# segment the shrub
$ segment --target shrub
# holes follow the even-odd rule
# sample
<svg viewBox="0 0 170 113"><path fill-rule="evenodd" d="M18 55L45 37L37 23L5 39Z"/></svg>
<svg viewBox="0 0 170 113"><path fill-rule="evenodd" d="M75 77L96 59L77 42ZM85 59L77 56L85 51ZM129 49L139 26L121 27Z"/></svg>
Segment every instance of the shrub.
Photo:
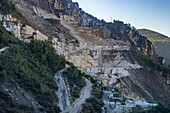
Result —
<svg viewBox="0 0 170 113"><path fill-rule="evenodd" d="M103 94L97 86L97 84L96 80L95 80L90 77L91 78L89 79L94 82L93 86L93 90L91 91L92 97L87 99L86 101L87 102L83 104L82 108L82 112L85 113L101 113L102 112L102 108L104 104L101 98L102 98ZM88 76L85 77L88 77L89 78Z"/></svg>
<svg viewBox="0 0 170 113"><path fill-rule="evenodd" d="M76 66L71 65L69 69L63 73L63 77L64 77L66 78L68 83L70 87L70 92L73 98L73 100L79 97L80 95L81 89L85 86L86 82L85 84L85 79L83 78L84 74L85 73L80 73L82 72L75 67Z"/></svg>

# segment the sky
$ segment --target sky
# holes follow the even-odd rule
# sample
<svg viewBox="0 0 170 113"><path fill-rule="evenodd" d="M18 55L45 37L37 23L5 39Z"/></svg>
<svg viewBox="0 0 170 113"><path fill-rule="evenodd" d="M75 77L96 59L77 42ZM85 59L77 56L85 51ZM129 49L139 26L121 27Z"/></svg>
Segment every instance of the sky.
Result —
<svg viewBox="0 0 170 113"><path fill-rule="evenodd" d="M161 33L170 37L170 0L73 0L74 2L78 2L81 8L86 12L90 14L91 14L99 19L103 19L108 22L111 22L111 18L114 20L119 20L124 22L125 23L129 23L133 26L138 29L145 28Z"/></svg>

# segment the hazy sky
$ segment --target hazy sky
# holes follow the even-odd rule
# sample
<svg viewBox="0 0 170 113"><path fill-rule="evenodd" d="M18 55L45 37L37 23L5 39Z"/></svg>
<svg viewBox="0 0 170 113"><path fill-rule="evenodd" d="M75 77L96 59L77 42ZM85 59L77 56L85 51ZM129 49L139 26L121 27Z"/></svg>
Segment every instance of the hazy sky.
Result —
<svg viewBox="0 0 170 113"><path fill-rule="evenodd" d="M104 19L106 21L111 21L111 16L112 18L112 19L117 20L123 21L125 23L130 23L130 24L138 29L141 28L146 28L152 30L157 31L166 35L170 37L170 0L73 0L74 2L78 2L81 8L88 13L93 14L91 15L95 16L100 19Z"/></svg>

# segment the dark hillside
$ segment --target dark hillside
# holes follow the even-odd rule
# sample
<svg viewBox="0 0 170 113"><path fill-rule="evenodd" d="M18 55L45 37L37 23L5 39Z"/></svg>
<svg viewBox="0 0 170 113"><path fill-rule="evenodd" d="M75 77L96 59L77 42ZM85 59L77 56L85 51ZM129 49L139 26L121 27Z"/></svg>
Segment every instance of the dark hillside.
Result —
<svg viewBox="0 0 170 113"><path fill-rule="evenodd" d="M166 63L166 64L170 66L170 55L169 57L170 53L169 49L170 47L170 39L169 37L154 31L149 30L145 29L140 29L138 30L140 34L148 38L154 45L156 49L157 54L160 56L161 56L165 57Z"/></svg>

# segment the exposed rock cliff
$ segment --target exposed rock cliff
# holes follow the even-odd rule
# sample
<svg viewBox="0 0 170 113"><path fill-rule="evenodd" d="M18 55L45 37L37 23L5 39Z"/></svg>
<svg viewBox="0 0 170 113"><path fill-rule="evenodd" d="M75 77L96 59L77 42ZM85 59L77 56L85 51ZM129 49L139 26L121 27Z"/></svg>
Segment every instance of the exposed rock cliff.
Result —
<svg viewBox="0 0 170 113"><path fill-rule="evenodd" d="M107 32L107 37L105 34L104 38L108 38L119 39L129 40L130 42L135 44L137 46L138 50L142 52L146 55L152 56L150 57L155 60L155 57L156 53L154 48L151 42L149 41L144 37L140 35L139 34L137 31L130 26L119 21L114 21L114 23L107 24L106 22L99 20L96 18L86 13L80 8L79 7L78 3L74 3L70 0L61 0L63 1L57 0L52 0L48 4L52 7L54 4L54 7L50 9L50 11L57 15L60 19L70 23L71 25L75 25L84 27L99 28L105 28L105 31L103 31L104 33ZM43 4L41 0L36 0L36 6L40 7L45 10L48 11L49 11L49 8L45 8L43 5L39 5L39 4ZM44 5L47 1L48 0L44 1L43 2L45 2ZM106 31L111 31L110 33Z"/></svg>
<svg viewBox="0 0 170 113"><path fill-rule="evenodd" d="M99 20L96 18L86 13L80 8L79 7L78 3L75 3L70 0L42 0L44 1L38 0L34 0L36 1L30 0L13 0L15 1L16 7L25 17L27 17L28 22L32 27L33 25L35 30L37 30L37 29L41 32L43 32L48 35L51 34L51 37L56 35L57 34L56 29L60 30L64 27L58 27L54 28L48 27L49 28L45 27L49 25L45 24L43 25L41 24L46 22L43 20L35 15L30 15L36 13L40 16L46 17L47 13L46 12L48 12L54 14L56 14L61 21L63 21L67 22L72 25L77 26L87 27L94 28L100 28L100 32L102 33L103 31L103 38L108 38L128 40L130 43L134 43L139 51L143 52L145 55L149 55L151 58L155 60L156 53L154 48L151 42L149 41L144 37L140 35L139 34L135 29L132 29L132 27L119 21L114 21L114 23L111 23L107 24L106 22ZM39 28L32 23L36 23L35 22L39 24ZM72 36L63 36L69 38ZM19 3L23 4L21 5L17 4ZM46 11L44 13L41 11ZM46 29L48 29L48 34ZM60 32L62 33L60 34L66 34L64 33ZM23 30L25 30L24 27ZM57 18L56 16L55 19ZM38 33L33 33L36 34Z"/></svg>

